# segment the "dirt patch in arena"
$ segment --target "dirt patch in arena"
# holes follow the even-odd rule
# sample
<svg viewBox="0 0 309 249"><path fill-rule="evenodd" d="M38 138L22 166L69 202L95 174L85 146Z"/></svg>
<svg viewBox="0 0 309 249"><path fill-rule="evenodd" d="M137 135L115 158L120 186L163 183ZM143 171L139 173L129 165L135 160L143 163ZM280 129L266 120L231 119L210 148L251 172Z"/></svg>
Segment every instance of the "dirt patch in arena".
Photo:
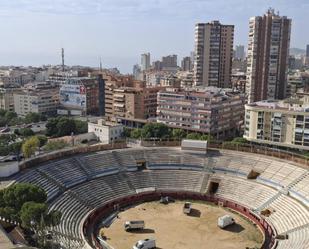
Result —
<svg viewBox="0 0 309 249"><path fill-rule="evenodd" d="M157 248L164 249L231 249L260 248L263 241L263 237L259 229L253 223L241 216L235 213L211 204L196 202L192 204L193 211L190 215L183 214L182 210L184 202L179 201L166 205L155 202L144 203L131 208L119 213L118 217L109 228L103 229L108 243L116 249L130 249L139 240L148 238L152 238L156 239ZM128 232L124 231L124 222L132 220L145 220L145 229L140 231ZM217 228L217 218L226 214L231 215L237 223L225 229Z"/></svg>

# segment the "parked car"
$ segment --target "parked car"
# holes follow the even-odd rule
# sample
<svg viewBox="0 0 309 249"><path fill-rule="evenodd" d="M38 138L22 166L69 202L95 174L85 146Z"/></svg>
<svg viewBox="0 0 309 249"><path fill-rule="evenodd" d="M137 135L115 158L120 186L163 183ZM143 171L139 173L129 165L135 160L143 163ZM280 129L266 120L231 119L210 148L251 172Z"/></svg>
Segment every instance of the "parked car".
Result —
<svg viewBox="0 0 309 249"><path fill-rule="evenodd" d="M218 218L218 226L223 229L224 228L235 223L235 221L232 217L228 215L224 215L224 216Z"/></svg>
<svg viewBox="0 0 309 249"><path fill-rule="evenodd" d="M133 249L152 249L156 248L156 243L155 239L147 239L143 240L139 240L133 247Z"/></svg>

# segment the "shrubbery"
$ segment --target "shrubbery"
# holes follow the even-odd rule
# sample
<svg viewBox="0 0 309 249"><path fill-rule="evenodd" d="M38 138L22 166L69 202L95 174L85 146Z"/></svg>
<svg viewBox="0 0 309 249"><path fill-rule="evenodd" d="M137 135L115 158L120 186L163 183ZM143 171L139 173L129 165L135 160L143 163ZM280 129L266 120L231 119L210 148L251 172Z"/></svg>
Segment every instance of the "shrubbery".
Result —
<svg viewBox="0 0 309 249"><path fill-rule="evenodd" d="M188 133L184 130L177 128L176 129L170 128L166 125L161 123L151 123L144 125L143 128L130 129L126 128L124 131L123 135L126 137L130 137L136 139L142 138L145 139L153 139L151 138L160 139L171 139L180 140L184 138L190 139L201 140L208 140L208 135L197 133Z"/></svg>
<svg viewBox="0 0 309 249"><path fill-rule="evenodd" d="M44 151L49 152L62 149L69 146L70 145L62 140L58 140L60 141L49 141L43 148Z"/></svg>
<svg viewBox="0 0 309 249"><path fill-rule="evenodd" d="M86 133L88 129L88 125L87 122L73 119L65 117L56 117L58 118L53 118L49 119L46 125L46 135L53 137L58 137L70 135L73 133L76 134Z"/></svg>

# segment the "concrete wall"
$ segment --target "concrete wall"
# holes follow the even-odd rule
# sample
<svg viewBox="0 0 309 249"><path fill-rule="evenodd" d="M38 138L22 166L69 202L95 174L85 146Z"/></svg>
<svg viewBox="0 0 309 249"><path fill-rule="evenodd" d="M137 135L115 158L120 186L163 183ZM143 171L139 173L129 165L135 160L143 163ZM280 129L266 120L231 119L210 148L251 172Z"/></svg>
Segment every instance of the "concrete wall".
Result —
<svg viewBox="0 0 309 249"><path fill-rule="evenodd" d="M18 172L19 170L19 166L17 161L13 161L15 162L11 162L1 163L0 168L0 177L7 177L12 175Z"/></svg>

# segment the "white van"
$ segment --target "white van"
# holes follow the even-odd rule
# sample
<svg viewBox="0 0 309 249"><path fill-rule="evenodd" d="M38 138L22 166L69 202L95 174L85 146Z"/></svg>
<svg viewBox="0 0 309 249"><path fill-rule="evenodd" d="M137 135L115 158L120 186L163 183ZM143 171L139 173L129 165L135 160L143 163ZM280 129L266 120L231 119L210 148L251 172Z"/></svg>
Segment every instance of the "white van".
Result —
<svg viewBox="0 0 309 249"><path fill-rule="evenodd" d="M224 216L218 218L218 226L223 229L224 228L235 223L235 221L232 217L228 215L224 215Z"/></svg>
<svg viewBox="0 0 309 249"><path fill-rule="evenodd" d="M126 221L124 225L124 227L125 231L134 230L144 229L145 225L145 222L142 220L138 220L140 221Z"/></svg>
<svg viewBox="0 0 309 249"><path fill-rule="evenodd" d="M191 203L189 202L185 202L183 208L183 213L188 215L189 213L190 215L191 209Z"/></svg>
<svg viewBox="0 0 309 249"><path fill-rule="evenodd" d="M133 247L133 249L152 249L156 248L156 243L154 239L147 239L143 240L139 240Z"/></svg>

